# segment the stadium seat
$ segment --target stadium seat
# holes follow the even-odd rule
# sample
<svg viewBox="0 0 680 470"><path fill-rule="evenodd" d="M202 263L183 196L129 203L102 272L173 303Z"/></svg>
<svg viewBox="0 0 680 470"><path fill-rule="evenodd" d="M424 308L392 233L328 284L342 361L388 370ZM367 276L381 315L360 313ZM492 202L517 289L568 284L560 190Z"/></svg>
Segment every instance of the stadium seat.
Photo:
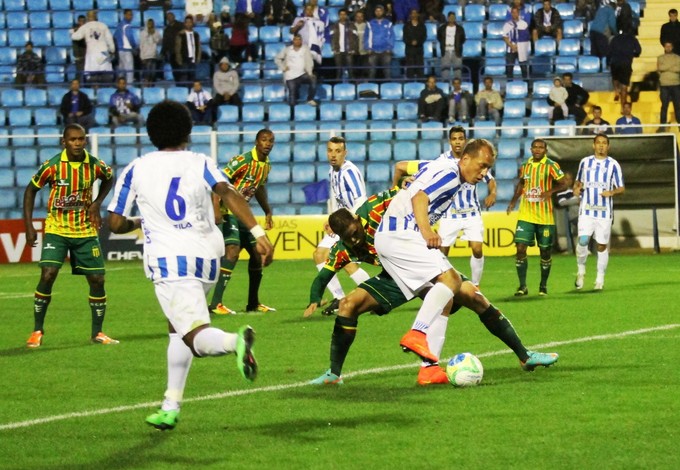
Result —
<svg viewBox="0 0 680 470"><path fill-rule="evenodd" d="M505 22L506 15L507 11L507 6L505 2L503 3L494 3L489 5L488 8L489 22Z"/></svg>
<svg viewBox="0 0 680 470"><path fill-rule="evenodd" d="M5 27L0 26L0 46L6 46L7 44L7 30L3 28ZM0 14L0 23L4 23L4 15L1 11Z"/></svg>
<svg viewBox="0 0 680 470"><path fill-rule="evenodd" d="M288 165L272 165L268 178L267 183L288 183L291 181L290 166ZM297 166L296 169L297 172Z"/></svg>
<svg viewBox="0 0 680 470"><path fill-rule="evenodd" d="M442 139L424 139L417 142L418 154L418 159L423 160L432 160L437 158L441 154L442 150Z"/></svg>
<svg viewBox="0 0 680 470"><path fill-rule="evenodd" d="M244 103L242 110L242 122L260 122L264 121L264 105L260 103Z"/></svg>
<svg viewBox="0 0 680 470"><path fill-rule="evenodd" d="M581 40L582 48L582 55L591 55L591 42L589 38L585 38Z"/></svg>
<svg viewBox="0 0 680 470"><path fill-rule="evenodd" d="M99 106L94 109L95 121L98 126L108 126L110 122L110 116L108 111L108 107Z"/></svg>
<svg viewBox="0 0 680 470"><path fill-rule="evenodd" d="M100 9L98 12L98 20L103 23L107 25L110 29L115 31L116 27L120 20L119 11L115 10L104 10Z"/></svg>
<svg viewBox="0 0 680 470"><path fill-rule="evenodd" d="M482 39L484 36L484 23L480 21L478 22L470 22L466 21L464 26L466 35L466 39ZM473 5L475 6L480 6L482 5ZM473 6L472 4L467 6Z"/></svg>
<svg viewBox="0 0 680 470"><path fill-rule="evenodd" d="M320 118L320 122L337 121L341 121L342 119L343 108L341 104L337 103L329 102L325 102L320 104L319 108Z"/></svg>
<svg viewBox="0 0 680 470"><path fill-rule="evenodd" d="M4 48L0 48L0 65L8 65L15 66L17 59L17 53L16 49L3 47Z"/></svg>
<svg viewBox="0 0 680 470"><path fill-rule="evenodd" d="M8 47L14 47L23 49L30 38L28 30L10 29L8 32Z"/></svg>
<svg viewBox="0 0 680 470"><path fill-rule="evenodd" d="M263 26L259 28L259 37L260 41L266 44L269 43L281 43L282 40L281 35L281 30L279 26L275 25L269 26Z"/></svg>
<svg viewBox="0 0 680 470"><path fill-rule="evenodd" d="M67 48L63 47L47 47L45 50L45 58L47 63L52 64L62 65L67 63L68 57L68 52Z"/></svg>
<svg viewBox="0 0 680 470"><path fill-rule="evenodd" d="M360 167L360 162L367 160L367 156L366 143L362 142L351 141L354 135L348 135L347 148L348 153L351 157L352 161Z"/></svg>
<svg viewBox="0 0 680 470"><path fill-rule="evenodd" d="M576 70L577 61L575 56L559 56L555 58L555 74L560 75L568 72L571 73L575 72Z"/></svg>
<svg viewBox="0 0 680 470"><path fill-rule="evenodd" d="M518 160L521 156L520 139L511 139L501 138L498 143L497 147L498 157L500 159L513 159Z"/></svg>
<svg viewBox="0 0 680 470"><path fill-rule="evenodd" d="M431 122L423 122L421 125L421 131L420 129L422 139L444 139L445 135L445 130L441 122L429 121Z"/></svg>
<svg viewBox="0 0 680 470"><path fill-rule="evenodd" d="M506 83L505 96L505 100L520 99L525 99L528 95L528 86L526 81L520 80L514 80Z"/></svg>
<svg viewBox="0 0 680 470"><path fill-rule="evenodd" d="M32 110L25 108L12 108L8 110L9 126L32 126Z"/></svg>
<svg viewBox="0 0 680 470"><path fill-rule="evenodd" d="M212 131L212 126L206 125L194 125L192 129L191 136L191 140L192 144L201 144L210 143L211 138L210 134Z"/></svg>
<svg viewBox="0 0 680 470"><path fill-rule="evenodd" d="M554 6L556 10L560 13L561 18L564 20L571 20L574 18L575 10L575 3L556 3Z"/></svg>
<svg viewBox="0 0 680 470"><path fill-rule="evenodd" d="M263 86L263 90L262 94L264 102L284 102L286 99L286 89L284 85L279 83L275 83L273 84L267 84Z"/></svg>
<svg viewBox="0 0 680 470"><path fill-rule="evenodd" d="M275 204L286 205L290 203L290 187L286 184L268 184L267 187L268 199L271 204ZM276 213L279 213L278 209Z"/></svg>
<svg viewBox="0 0 680 470"><path fill-rule="evenodd" d="M261 41L260 36L259 28L255 25L251 24L248 27L248 37L249 41L251 44L256 43ZM127 1L136 1L134 0L124 0Z"/></svg>
<svg viewBox="0 0 680 470"><path fill-rule="evenodd" d="M290 122L291 118L291 107L287 104L271 104L268 108L268 120L271 122Z"/></svg>
<svg viewBox="0 0 680 470"><path fill-rule="evenodd" d="M263 101L263 92L261 86L249 84L242 86L242 99L244 103L257 103Z"/></svg>
<svg viewBox="0 0 680 470"><path fill-rule="evenodd" d="M342 130L342 125L340 121L327 121L325 122L319 122L318 127L319 131L318 137L320 141L324 141L330 139L330 137L340 135Z"/></svg>
<svg viewBox="0 0 680 470"><path fill-rule="evenodd" d="M519 138L523 137L524 133L523 125L524 125L523 119L519 118L509 118L505 115L502 123L501 134L501 138Z"/></svg>
<svg viewBox="0 0 680 470"><path fill-rule="evenodd" d="M482 40L478 39L467 39L463 44L463 57L470 58L481 57L483 52L482 49Z"/></svg>
<svg viewBox="0 0 680 470"><path fill-rule="evenodd" d="M392 120L394 116L394 107L393 103L387 102L376 102L371 105L371 119L376 120Z"/></svg>
<svg viewBox="0 0 680 470"><path fill-rule="evenodd" d="M550 91L553 86L552 80L537 80L534 82L533 93L533 98L547 98Z"/></svg>
<svg viewBox="0 0 680 470"><path fill-rule="evenodd" d="M2 171L0 171L0 188L13 188L15 185L15 177L13 169L10 164L2 168ZM11 152L7 154L11 156Z"/></svg>
<svg viewBox="0 0 680 470"><path fill-rule="evenodd" d="M165 88L161 87L147 87L143 89L142 95L142 99L143 103L149 105L153 105L159 103L165 99Z"/></svg>
<svg viewBox="0 0 680 470"><path fill-rule="evenodd" d="M123 145L128 145L132 146L137 144L137 136L138 130L133 126L127 125L123 125L118 127L113 130L115 142L116 147Z"/></svg>
<svg viewBox="0 0 680 470"><path fill-rule="evenodd" d="M276 152L278 152L281 143L286 143L290 142L292 138L291 127L291 123L289 118L288 122L273 122L267 127L274 133L276 140ZM284 106L288 105L281 105ZM271 114L271 107L270 112Z"/></svg>
<svg viewBox="0 0 680 470"><path fill-rule="evenodd" d="M530 115L532 118L541 117L547 118L550 106L545 99L534 99L531 104L531 111Z"/></svg>
<svg viewBox="0 0 680 470"><path fill-rule="evenodd" d="M525 143L530 143L530 139L546 136L550 136L550 127L547 118L536 118L532 117L527 124L527 137L530 138L525 141ZM525 150L524 155L527 156L532 153Z"/></svg>
<svg viewBox="0 0 680 470"><path fill-rule="evenodd" d="M345 137L349 141L362 141L367 140L366 123L363 121L354 121L352 122L347 122L344 127ZM356 158L353 153L350 153L355 160Z"/></svg>
<svg viewBox="0 0 680 470"><path fill-rule="evenodd" d="M558 50L560 56L579 56L581 47L580 40L576 38L563 38L560 42Z"/></svg>
<svg viewBox="0 0 680 470"><path fill-rule="evenodd" d="M397 120L414 120L418 118L417 111L417 103L413 102L401 102L397 104Z"/></svg>
<svg viewBox="0 0 680 470"><path fill-rule="evenodd" d="M12 188L4 188L0 190L0 209L14 209L18 207L17 202L16 191Z"/></svg>
<svg viewBox="0 0 680 470"><path fill-rule="evenodd" d="M524 99L520 100L514 99L512 100L507 100L504 104L503 110L503 114L505 118L521 118L525 117L526 113L526 107Z"/></svg>
<svg viewBox="0 0 680 470"><path fill-rule="evenodd" d="M119 8L119 4L118 0L97 0L97 3L98 9L103 10L116 10Z"/></svg>
<svg viewBox="0 0 680 470"><path fill-rule="evenodd" d="M241 78L243 80L260 80L260 66L259 62L243 62L239 67Z"/></svg>
<svg viewBox="0 0 680 470"><path fill-rule="evenodd" d="M241 154L241 147L239 144L229 143L222 143L218 145L218 153L220 161L228 162L231 158L240 154ZM277 146L277 151L273 153L280 155L279 151L283 148L288 146ZM271 154L269 158L271 162L275 161L271 158L275 155Z"/></svg>
<svg viewBox="0 0 680 470"><path fill-rule="evenodd" d="M424 89L425 85L421 82L408 82L403 84L403 95L404 99L409 100L418 99L422 90Z"/></svg>
<svg viewBox="0 0 680 470"><path fill-rule="evenodd" d="M398 42L403 42L403 27L404 27L403 23L399 23L397 24L393 24L393 33L395 44Z"/></svg>
<svg viewBox="0 0 680 470"><path fill-rule="evenodd" d="M50 0L49 3L49 9L52 10L56 10L61 11L70 10L71 8L71 0Z"/></svg>
<svg viewBox="0 0 680 470"><path fill-rule="evenodd" d="M7 29L12 30L25 30L28 26L29 17L27 12L23 11L8 11L6 14ZM25 31L27 35L29 31Z"/></svg>
<svg viewBox="0 0 680 470"><path fill-rule="evenodd" d="M563 23L563 37L568 38L579 38L583 37L584 31L583 22L580 20L565 20Z"/></svg>
<svg viewBox="0 0 680 470"><path fill-rule="evenodd" d="M295 142L317 142L317 130L316 123L312 122L299 122L298 123L296 119L295 130Z"/></svg>
<svg viewBox="0 0 680 470"><path fill-rule="evenodd" d="M561 120L555 122L554 127L554 135L559 136L572 136L576 135L576 122L573 120Z"/></svg>
<svg viewBox="0 0 680 470"><path fill-rule="evenodd" d="M315 162L317 159L317 143L313 142L303 142L297 143L293 146L293 162L297 163L310 162Z"/></svg>
<svg viewBox="0 0 680 470"><path fill-rule="evenodd" d="M26 88L24 95L24 102L26 106L36 107L39 106L47 106L47 94L45 90L41 89L31 88Z"/></svg>
<svg viewBox="0 0 680 470"><path fill-rule="evenodd" d="M388 188L391 184L392 177L391 172L392 164L383 162L369 161L366 165L366 176L365 181L370 189L369 194L372 194ZM369 148L369 156L371 152Z"/></svg>
<svg viewBox="0 0 680 470"><path fill-rule="evenodd" d="M132 145L119 145L117 144L113 155L115 159L115 164L119 166L126 166L136 158L139 156L139 151L136 146Z"/></svg>
<svg viewBox="0 0 680 470"><path fill-rule="evenodd" d="M12 145L19 147L20 146L28 146L26 147L34 146L35 142L34 133L33 129L29 127L14 127L11 129L12 139ZM13 137L15 136L22 136L20 137Z"/></svg>
<svg viewBox="0 0 680 470"><path fill-rule="evenodd" d="M417 122L418 121L398 120L394 126L396 140L414 140L418 139L418 132L419 126Z"/></svg>
<svg viewBox="0 0 680 470"><path fill-rule="evenodd" d="M402 84L397 82L388 82L380 84L380 98L383 100L398 100L402 99Z"/></svg>
<svg viewBox="0 0 680 470"><path fill-rule="evenodd" d="M325 83L321 84L317 84L315 99L318 101L331 101L333 94L333 85Z"/></svg>
<svg viewBox="0 0 680 470"><path fill-rule="evenodd" d="M38 128L36 132L38 136L37 141L38 146L42 147L46 146L52 146L52 147L60 145L60 141L62 133L61 128L57 126L55 121L55 124L49 125L45 125ZM55 114L55 110L38 110L41 111L50 111ZM52 152L49 156L53 156L56 152Z"/></svg>
<svg viewBox="0 0 680 470"><path fill-rule="evenodd" d="M69 30L65 28L59 29L53 29L53 46L66 47L72 46L72 41L70 35Z"/></svg>
<svg viewBox="0 0 680 470"><path fill-rule="evenodd" d="M345 117L347 121L366 121L368 118L368 105L365 103L357 102L348 103L345 107Z"/></svg>
<svg viewBox="0 0 680 470"><path fill-rule="evenodd" d="M100 126L93 127L89 129L89 138L91 142L93 140L93 136L97 135L97 140L99 147L107 147L111 146L112 140L112 132L110 128L99 125Z"/></svg>
<svg viewBox="0 0 680 470"><path fill-rule="evenodd" d="M393 157L395 161L413 160L417 158L417 153L416 146L415 142L411 141L403 140L398 140L393 143Z"/></svg>
<svg viewBox="0 0 680 470"><path fill-rule="evenodd" d="M31 33L31 39L35 42L35 37L36 29L48 29L52 27L51 20L51 16L50 12L43 10L31 10L29 14L29 21L30 27L33 31Z"/></svg>
<svg viewBox="0 0 680 470"><path fill-rule="evenodd" d="M484 67L484 75L491 76L504 76L506 71L506 66L505 57L492 57L486 59Z"/></svg>
<svg viewBox="0 0 680 470"><path fill-rule="evenodd" d="M296 122L307 121L317 121L317 107L306 104L299 104L294 106L294 118Z"/></svg>
<svg viewBox="0 0 680 470"><path fill-rule="evenodd" d="M487 39L486 44L485 53L485 57L500 57L504 58L506 53L506 45L504 41L500 39Z"/></svg>
<svg viewBox="0 0 680 470"><path fill-rule="evenodd" d="M333 100L344 101L348 100L352 101L357 98L354 84L340 83L333 86Z"/></svg>
<svg viewBox="0 0 680 470"><path fill-rule="evenodd" d="M380 140L385 141L391 141L393 137L393 131L392 122L383 120L373 120L373 119L369 121L369 128L371 131L369 135L371 140L376 141Z"/></svg>
<svg viewBox="0 0 680 470"><path fill-rule="evenodd" d="M578 72L586 74L595 73L600 73L600 66L601 66L599 57L593 56L578 56Z"/></svg>
<svg viewBox="0 0 680 470"><path fill-rule="evenodd" d="M54 65L48 64L45 68L45 81L50 84L63 84L66 80L65 71L66 73L66 67L63 65Z"/></svg>
<svg viewBox="0 0 680 470"><path fill-rule="evenodd" d="M556 42L554 38L548 37L544 37L537 40L534 45L534 56L549 56L551 57L556 55Z"/></svg>
<svg viewBox="0 0 680 470"><path fill-rule="evenodd" d="M486 6L479 4L468 4L464 6L464 12L465 28L467 33L467 27L470 22L481 22L485 21L486 13Z"/></svg>
<svg viewBox="0 0 680 470"><path fill-rule="evenodd" d="M33 167L30 171L34 172L37 168L35 167L41 163L38 160L38 154L36 149L27 147L19 148L14 150L14 162L17 167ZM25 178L20 178L22 179L17 182L23 185ZM26 184L29 181L25 181Z"/></svg>
<svg viewBox="0 0 680 470"><path fill-rule="evenodd" d="M43 126L57 126L57 109L45 107L42 107L34 110L34 118L36 126L42 126L37 130L41 130Z"/></svg>
<svg viewBox="0 0 680 470"><path fill-rule="evenodd" d="M217 128L217 139L220 144L225 143L237 143L241 141L240 126L237 124L225 122L220 122L218 119ZM225 108L224 106L219 108Z"/></svg>
<svg viewBox="0 0 680 470"><path fill-rule="evenodd" d="M500 179L513 179L517 178L518 174L518 165L515 160L507 159L498 159L495 165L493 171L495 178Z"/></svg>
<svg viewBox="0 0 680 470"><path fill-rule="evenodd" d="M8 11L21 11L25 10L25 0L4 0L4 9Z"/></svg>
<svg viewBox="0 0 680 470"><path fill-rule="evenodd" d="M54 11L51 16L53 28L58 29L68 29L72 28L75 22L74 15L72 11L64 10L66 11Z"/></svg>
<svg viewBox="0 0 680 470"><path fill-rule="evenodd" d="M392 158L392 147L390 142L380 141L376 142L370 142L368 149L368 160L373 162L380 161L390 161Z"/></svg>
<svg viewBox="0 0 680 470"><path fill-rule="evenodd" d="M186 102L188 97L188 90L184 87L180 87L174 86L176 87L171 87L166 90L167 99L175 101L182 103ZM101 90L97 93L100 94Z"/></svg>
<svg viewBox="0 0 680 470"><path fill-rule="evenodd" d="M495 139L497 131L495 122L491 121L476 121L472 129L474 134L474 138L482 138L486 139L491 140Z"/></svg>
<svg viewBox="0 0 680 470"><path fill-rule="evenodd" d="M356 87L356 91L358 99L376 99L380 96L379 93L379 83L374 83L369 82L365 83L359 83ZM370 93L372 96L365 96L366 93Z"/></svg>
<svg viewBox="0 0 680 470"><path fill-rule="evenodd" d="M487 41L490 39L502 39L503 33L504 22L498 21L494 21L488 23L486 27L486 33Z"/></svg>
<svg viewBox="0 0 680 470"><path fill-rule="evenodd" d="M278 53L283 50L287 45L283 43L268 43L264 45L264 55L265 61L274 63L273 62Z"/></svg>

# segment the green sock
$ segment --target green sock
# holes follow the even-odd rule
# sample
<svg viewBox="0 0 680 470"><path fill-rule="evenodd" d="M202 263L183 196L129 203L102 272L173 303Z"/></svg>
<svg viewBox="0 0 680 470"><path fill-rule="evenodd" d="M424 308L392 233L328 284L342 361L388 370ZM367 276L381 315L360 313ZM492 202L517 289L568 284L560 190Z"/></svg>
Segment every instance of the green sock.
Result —
<svg viewBox="0 0 680 470"><path fill-rule="evenodd" d="M526 278L528 266L528 261L526 257L522 259L516 259L516 268L521 288L526 286Z"/></svg>
<svg viewBox="0 0 680 470"><path fill-rule="evenodd" d="M40 281L34 294L34 327L33 331L42 331L44 334L44 322L48 307L51 300L51 287Z"/></svg>
<svg viewBox="0 0 680 470"><path fill-rule="evenodd" d="M506 345L512 349L520 360L525 361L528 359L527 350L522 343L510 321L494 306L490 305L479 317L480 321L484 324L488 331L503 341Z"/></svg>
<svg viewBox="0 0 680 470"><path fill-rule="evenodd" d="M231 278L233 270L236 264L235 262L230 261L225 258L222 258L220 268L220 272L219 277L214 289L212 299L210 305L211 310L221 303L222 303L224 293L226 289L227 285Z"/></svg>
<svg viewBox="0 0 680 470"><path fill-rule="evenodd" d="M259 300L259 289L263 275L261 267L253 269L249 267L248 271L249 277L248 301L247 310L255 310L260 303Z"/></svg>
<svg viewBox="0 0 680 470"><path fill-rule="evenodd" d="M335 320L335 323L332 335L330 351L330 371L340 377L343 365L349 350L355 338L358 323L358 319L352 319L338 316Z"/></svg>
<svg viewBox="0 0 680 470"><path fill-rule="evenodd" d="M91 288L89 295L89 303L91 312L92 322L91 337L95 337L102 329L106 311L106 296L104 288Z"/></svg>
<svg viewBox="0 0 680 470"><path fill-rule="evenodd" d="M552 258L546 260L542 259L540 260L541 268L541 286L547 286L547 282L550 274L552 262Z"/></svg>

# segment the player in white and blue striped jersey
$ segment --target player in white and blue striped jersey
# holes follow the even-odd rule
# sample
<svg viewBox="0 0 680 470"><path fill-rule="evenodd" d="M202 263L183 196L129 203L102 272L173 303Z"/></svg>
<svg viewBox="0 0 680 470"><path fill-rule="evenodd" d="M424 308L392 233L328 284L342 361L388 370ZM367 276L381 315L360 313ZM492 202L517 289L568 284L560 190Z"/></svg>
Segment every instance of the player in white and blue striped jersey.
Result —
<svg viewBox="0 0 680 470"><path fill-rule="evenodd" d="M330 166L328 175L330 187L329 214L343 208L350 210L352 213L366 201L367 197L365 184L361 170L353 163L347 159L347 150L345 138L335 136L330 138L327 144L327 159ZM313 258L318 270L324 269L331 247L339 241L338 235L333 234L326 221L324 227L325 235L313 253ZM345 295L336 274L331 280L327 286L334 298L330 305L321 312L325 315L332 315L337 309L340 301ZM355 263L349 263L344 269L353 281L358 285L365 281L369 278L368 274Z"/></svg>
<svg viewBox="0 0 680 470"><path fill-rule="evenodd" d="M413 182L395 196L385 214L375 235L375 247L384 268L393 279L407 299L411 299L425 288L431 287L425 297L411 330L401 340L401 347L414 352L422 358L436 363L439 359L431 351L427 343L426 332L430 326L442 313L447 304L460 289L461 279L444 254L439 250L442 240L432 227L450 207L453 198L464 183L477 184L483 179L495 162L496 151L491 143L483 139L467 142L460 160L432 161L416 174Z"/></svg>
<svg viewBox="0 0 680 470"><path fill-rule="evenodd" d="M226 179L209 157L186 150L192 126L191 116L182 103L165 101L153 107L148 115L147 129L151 142L159 149L134 160L123 170L117 182L113 199L108 207L110 228L113 233L125 233L141 227L144 235L144 266L147 277L153 281L157 298L169 324L168 367L168 383L161 409L146 418L146 422L159 429L173 429L177 422L185 384L193 356L218 356L235 352L239 369L246 379L253 380L257 373L257 364L251 350L255 332L248 326L241 328L238 334L225 332L211 326L206 295L217 280L219 261L224 252L223 237L216 225L211 192L216 193L230 210L249 229L256 239L256 248L265 266L271 262L273 248L262 227L257 224L246 200ZM134 202L142 215L141 221L129 217Z"/></svg>
<svg viewBox="0 0 680 470"><path fill-rule="evenodd" d="M592 236L597 244L597 272L594 289L603 290L605 274L608 265L609 255L608 247L613 220L613 197L624 193L625 189L621 167L617 161L608 155L609 149L609 137L605 134L600 133L595 136L593 145L594 154L581 160L576 176L574 188L574 196L581 198L578 223L578 243L576 248L577 266L576 288L581 290L584 282L589 241Z"/></svg>

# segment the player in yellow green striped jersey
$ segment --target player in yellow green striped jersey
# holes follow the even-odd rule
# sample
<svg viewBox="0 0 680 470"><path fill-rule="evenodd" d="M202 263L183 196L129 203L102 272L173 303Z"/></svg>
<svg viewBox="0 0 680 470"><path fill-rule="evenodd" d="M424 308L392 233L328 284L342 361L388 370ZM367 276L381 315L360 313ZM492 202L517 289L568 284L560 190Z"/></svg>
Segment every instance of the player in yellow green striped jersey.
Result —
<svg viewBox="0 0 680 470"><path fill-rule="evenodd" d="M30 349L42 346L44 331L44 321L51 298L52 289L65 258L69 256L73 274L85 275L89 286L89 301L92 318L91 340L104 345L119 343L103 333L102 329L106 308L106 296L104 286L104 261L98 237L98 230L101 225L100 205L112 187L112 168L86 151L86 130L78 124L70 124L65 127L62 139L63 151L43 163L25 189L23 204L23 215L25 224L27 244L34 247L37 243L37 234L32 221L36 194L42 187L49 186L50 190L47 205L48 209L40 262L41 274L34 296L34 330L26 344ZM93 201L93 186L97 179L101 182L97 198Z"/></svg>
<svg viewBox="0 0 680 470"><path fill-rule="evenodd" d="M552 194L564 190L564 175L558 163L547 157L547 143L541 139L537 139L532 142L531 148L532 156L521 166L519 178L514 194L507 209L508 214L514 209L517 200L521 198L518 221L515 234L516 254L516 267L520 284L515 294L517 296L523 296L528 294L526 279L528 266L527 253L527 246L533 246L537 243L540 251L541 267L541 281L539 287L539 295L547 295L547 284L551 267L551 249L555 235L555 225L553 213Z"/></svg>
<svg viewBox="0 0 680 470"><path fill-rule="evenodd" d="M223 216L222 229L225 243L226 253L221 262L220 275L214 290L209 309L214 314L231 314L235 312L222 304L223 296L236 264L239 258L239 254L242 248L249 252L250 258L248 266L249 284L248 303L245 311L257 311L265 313L276 310L259 302L259 287L261 283L262 275L261 257L254 254L255 239L247 228L234 216L221 208ZM231 183L248 201L254 196L265 214L265 229L270 230L273 226L272 210L269 204L265 185L271 168L269 155L274 146L275 140L274 133L267 129L261 129L256 135L256 142L253 149L241 155L234 156L223 170Z"/></svg>

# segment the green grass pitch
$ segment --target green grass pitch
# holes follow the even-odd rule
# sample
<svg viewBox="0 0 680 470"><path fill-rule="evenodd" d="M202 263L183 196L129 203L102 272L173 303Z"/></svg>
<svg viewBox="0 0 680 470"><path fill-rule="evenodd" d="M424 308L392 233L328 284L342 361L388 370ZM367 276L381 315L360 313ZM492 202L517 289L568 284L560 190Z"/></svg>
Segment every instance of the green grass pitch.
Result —
<svg viewBox="0 0 680 470"><path fill-rule="evenodd" d="M463 309L450 320L443 358L468 350L479 356L486 371L481 385L467 390L444 386L421 388L415 384L419 361L401 351L398 342L411 323L421 302L417 300L384 317L364 315L344 369L345 383L342 387L314 387L305 383L326 371L333 319L317 315L303 320L309 286L316 272L312 261L277 261L265 271L260 300L279 309L276 313L214 317L214 325L232 332L247 322L257 330L256 353L261 366L257 382L249 384L239 376L233 357L195 359L189 377L179 426L173 431L159 432L144 424L144 418L157 407L165 388L167 325L139 263L107 263L108 310L104 331L122 343L111 347L89 344L90 317L85 280L64 270L54 287L43 348L28 351L24 345L32 327L32 294L40 274L36 265L0 266L0 371L0 469L106 469L345 468L585 469L679 468L680 408L680 254L615 254L611 256L604 292L592 293L595 260L591 255L584 291L574 291L575 257L555 254L547 298L538 297L539 259L529 258L529 297L513 298L517 283L513 258L487 258L481 289L510 318L527 346L561 353L556 367L523 373L514 355L484 328L473 313ZM240 262L225 297L227 306L242 311L246 302L247 264ZM468 258L454 258L453 264L468 272ZM344 273L340 278L347 291L352 285Z"/></svg>

